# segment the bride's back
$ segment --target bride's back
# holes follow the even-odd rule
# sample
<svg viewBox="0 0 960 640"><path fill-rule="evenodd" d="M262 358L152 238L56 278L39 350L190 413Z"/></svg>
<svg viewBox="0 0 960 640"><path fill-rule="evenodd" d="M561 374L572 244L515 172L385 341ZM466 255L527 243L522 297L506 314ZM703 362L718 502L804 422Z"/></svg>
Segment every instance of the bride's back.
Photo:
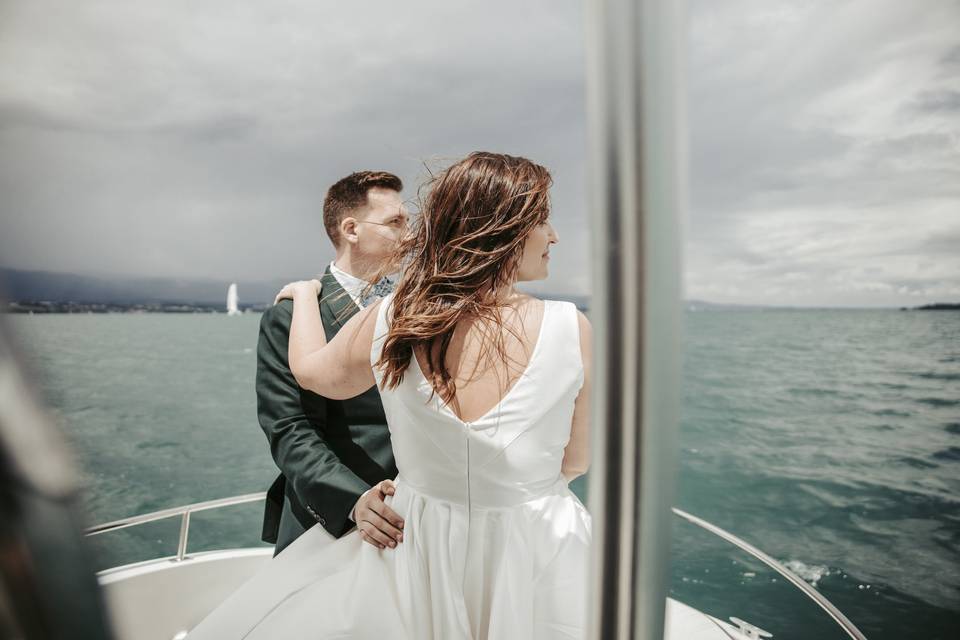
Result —
<svg viewBox="0 0 960 640"><path fill-rule="evenodd" d="M575 403L584 381L577 308L568 301L527 299L514 313L504 312L505 322L515 322L523 339L508 341L506 349L520 361L510 365L511 380L497 379L497 362L469 381L457 393L462 414L455 411L456 405L444 403L422 371L420 357L412 357L400 383L394 387L384 386L384 372L375 366L392 321L393 293L385 297L379 308L370 357L389 426L396 463L404 482L426 495L464 506L499 507L516 505L544 493L560 481L565 448L570 439ZM458 379L468 379L479 354L489 348L481 328L466 323L458 327L457 348L448 353L448 363Z"/></svg>
<svg viewBox="0 0 960 640"><path fill-rule="evenodd" d="M504 307L501 314L502 324L478 321L473 318L460 320L454 331L445 356L445 367L452 377L457 390L453 399L448 403L452 411L461 421L471 422L483 416L500 403L518 381L529 363L541 331L545 306L545 302L532 296L518 295L514 301ZM418 349L415 356L420 370L429 381L433 377L425 349ZM502 340L506 359L501 357L495 343Z"/></svg>

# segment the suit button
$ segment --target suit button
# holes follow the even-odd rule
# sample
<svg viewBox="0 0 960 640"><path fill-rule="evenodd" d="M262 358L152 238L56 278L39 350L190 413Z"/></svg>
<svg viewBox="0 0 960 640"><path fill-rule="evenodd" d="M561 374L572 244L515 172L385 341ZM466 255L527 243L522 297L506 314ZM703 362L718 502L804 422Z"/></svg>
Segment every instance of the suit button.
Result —
<svg viewBox="0 0 960 640"><path fill-rule="evenodd" d="M318 518L320 524L324 525L326 524L324 518L320 517L321 518Z"/></svg>

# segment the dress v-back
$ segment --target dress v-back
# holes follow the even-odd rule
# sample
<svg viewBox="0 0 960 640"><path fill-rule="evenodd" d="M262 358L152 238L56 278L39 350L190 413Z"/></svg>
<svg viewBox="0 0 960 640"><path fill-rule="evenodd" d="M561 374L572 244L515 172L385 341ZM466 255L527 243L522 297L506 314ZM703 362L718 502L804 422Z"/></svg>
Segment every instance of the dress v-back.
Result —
<svg viewBox="0 0 960 640"><path fill-rule="evenodd" d="M414 356L398 387L384 390L382 371L373 368L389 426L397 466L396 493L385 500L404 520L403 541L394 548L379 549L362 541L356 529L331 544L319 545L319 524L298 538L204 620L187 636L192 640L242 638L265 640L314 638L478 640L583 638L586 634L588 564L591 518L560 472L564 451L569 440L575 400L584 381L576 307L565 301L545 300L541 328L526 368L496 405L476 420L462 421L433 390ZM378 360L392 314L392 293L379 306L371 351L371 365Z"/></svg>

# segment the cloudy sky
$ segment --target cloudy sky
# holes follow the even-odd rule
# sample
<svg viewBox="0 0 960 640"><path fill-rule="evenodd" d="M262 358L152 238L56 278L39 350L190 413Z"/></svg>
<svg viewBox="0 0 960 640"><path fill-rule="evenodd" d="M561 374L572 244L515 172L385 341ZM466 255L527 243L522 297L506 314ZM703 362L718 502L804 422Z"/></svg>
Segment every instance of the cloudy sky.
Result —
<svg viewBox="0 0 960 640"><path fill-rule="evenodd" d="M583 4L569 0L461 2L160 1L3 0L0 4L0 266L88 274L239 280L293 279L316 272L333 256L319 217L323 192L332 181L357 168L383 168L402 175L412 198L425 162L440 163L479 148L526 155L548 166L556 177L552 200L561 240L542 291L587 294L590 222L587 207ZM960 299L960 1L870 1L703 0L690 4L687 60L690 207L684 221L685 296L722 302L804 305L896 305Z"/></svg>

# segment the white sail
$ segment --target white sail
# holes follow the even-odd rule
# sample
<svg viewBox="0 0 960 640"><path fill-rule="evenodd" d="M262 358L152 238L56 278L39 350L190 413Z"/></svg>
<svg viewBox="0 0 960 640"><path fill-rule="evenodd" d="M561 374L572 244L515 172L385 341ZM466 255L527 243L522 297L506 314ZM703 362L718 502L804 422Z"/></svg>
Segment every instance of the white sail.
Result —
<svg viewBox="0 0 960 640"><path fill-rule="evenodd" d="M228 289L226 306L228 315L238 315L241 313L238 308L238 304L237 283L231 283Z"/></svg>

